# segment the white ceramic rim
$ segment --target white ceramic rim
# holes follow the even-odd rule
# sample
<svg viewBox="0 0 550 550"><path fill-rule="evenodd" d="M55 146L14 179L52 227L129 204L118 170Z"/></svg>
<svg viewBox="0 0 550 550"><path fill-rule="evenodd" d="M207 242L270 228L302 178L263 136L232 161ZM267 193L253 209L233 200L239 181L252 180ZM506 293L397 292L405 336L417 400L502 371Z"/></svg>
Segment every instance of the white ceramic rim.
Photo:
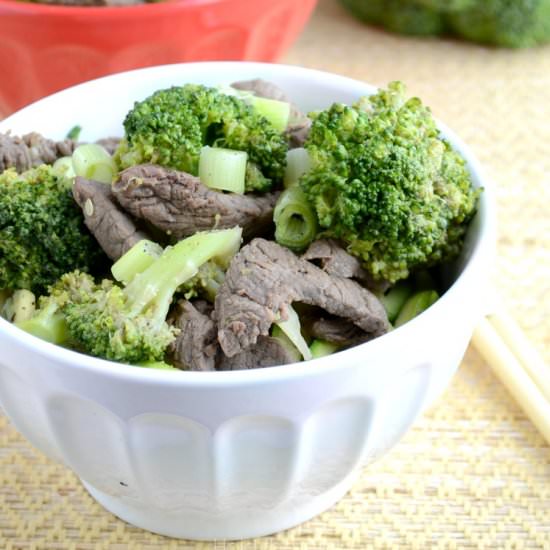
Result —
<svg viewBox="0 0 550 550"><path fill-rule="evenodd" d="M480 183L484 190L480 198L478 212L480 219L479 234L473 247L470 258L460 275L446 292L428 310L399 328L373 340L337 353L343 359L336 364L332 355L308 361L278 366L246 370L205 372L146 369L90 356L49 343L27 333L0 317L0 331L5 333L16 345L35 349L37 353L70 368L84 369L110 377L150 383L155 385L212 387L261 384L299 377L317 376L327 372L342 368L338 363L348 363L351 355L368 346L374 353L376 346L391 346L398 343L399 335L414 330L422 323L428 323L439 315L440 310L468 285L476 283L471 281L477 274L476 265L484 263L484 258L493 256L496 228L495 201L491 185L487 180L479 163L465 143L450 129L438 121L438 126L442 134L460 153L466 161L471 173ZM93 80L68 88L72 90L86 86L91 82L97 82L128 74L143 73L146 79L153 71L176 67L202 68L223 65L228 68L245 65L251 69L269 66L272 74L283 73L302 77L306 74L311 81L330 79L334 84L356 88L358 84L365 87L365 94L369 93L375 86L354 79L323 71L290 65L248 62L223 62L201 62L164 65L118 73ZM46 97L54 97L67 91L63 90ZM42 98L38 103L48 98ZM9 122L9 116L4 122Z"/></svg>

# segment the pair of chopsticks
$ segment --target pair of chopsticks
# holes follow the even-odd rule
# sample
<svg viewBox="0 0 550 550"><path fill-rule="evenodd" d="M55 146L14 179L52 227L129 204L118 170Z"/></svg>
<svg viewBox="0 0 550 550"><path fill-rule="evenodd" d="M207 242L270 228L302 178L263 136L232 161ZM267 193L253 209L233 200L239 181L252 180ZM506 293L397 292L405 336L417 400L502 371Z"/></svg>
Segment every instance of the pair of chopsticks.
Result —
<svg viewBox="0 0 550 550"><path fill-rule="evenodd" d="M533 423L550 444L550 368L527 339L522 331L510 315L500 310L483 318L476 328L472 337L472 342Z"/></svg>

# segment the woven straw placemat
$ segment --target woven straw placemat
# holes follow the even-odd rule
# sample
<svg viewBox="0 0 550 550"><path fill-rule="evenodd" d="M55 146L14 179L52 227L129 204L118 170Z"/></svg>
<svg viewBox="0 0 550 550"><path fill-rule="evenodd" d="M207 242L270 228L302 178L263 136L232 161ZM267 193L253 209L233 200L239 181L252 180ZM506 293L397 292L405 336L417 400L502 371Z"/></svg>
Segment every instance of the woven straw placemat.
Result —
<svg viewBox="0 0 550 550"><path fill-rule="evenodd" d="M450 387L391 453L365 470L351 492L329 511L296 528L271 537L235 543L199 543L171 540L128 526L107 513L89 497L73 474L43 457L16 433L4 417L0 417L0 550L202 549L255 550L405 548L550 548L550 448L474 350L470 349ZM501 51L451 41L415 39L393 36L360 25L332 0L321 1L311 23L283 62L322 69L383 85L396 78L407 82L410 92L423 98L439 118L458 132L472 147L496 186L499 210L499 240L493 279L503 301L546 360L550 360L550 79L550 47L527 51Z"/></svg>

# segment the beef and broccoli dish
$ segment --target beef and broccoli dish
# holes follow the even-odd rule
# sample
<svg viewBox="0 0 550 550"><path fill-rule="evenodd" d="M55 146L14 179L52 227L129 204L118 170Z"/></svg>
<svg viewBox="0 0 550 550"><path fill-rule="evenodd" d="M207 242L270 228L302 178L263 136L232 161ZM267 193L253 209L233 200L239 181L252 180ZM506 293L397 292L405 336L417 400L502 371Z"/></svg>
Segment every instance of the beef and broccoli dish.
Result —
<svg viewBox="0 0 550 550"><path fill-rule="evenodd" d="M442 290L437 268L459 256L469 222L475 213L480 190L473 186L465 161L440 134L430 110L417 98L407 98L404 84L397 82L351 105L336 103L306 116L278 86L260 79L215 88L191 84L159 90L136 104L125 117L123 135L90 143L79 140L79 127L72 128L65 140L55 141L36 133L19 136L0 133L0 313L5 319L38 338L89 355L140 367L197 371L236 370L287 364L327 355L374 339L405 323L436 302Z"/></svg>

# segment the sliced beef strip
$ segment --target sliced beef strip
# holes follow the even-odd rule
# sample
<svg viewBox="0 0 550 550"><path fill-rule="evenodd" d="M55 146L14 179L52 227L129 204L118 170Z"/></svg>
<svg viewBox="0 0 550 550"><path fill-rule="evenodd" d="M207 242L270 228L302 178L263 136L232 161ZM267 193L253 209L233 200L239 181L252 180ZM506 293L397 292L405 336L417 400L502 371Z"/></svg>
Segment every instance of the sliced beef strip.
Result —
<svg viewBox="0 0 550 550"><path fill-rule="evenodd" d="M372 335L362 330L356 325L349 321L337 318L320 318L311 321L307 327L307 332L311 337L327 341L339 345L347 347L360 344L372 339Z"/></svg>
<svg viewBox="0 0 550 550"><path fill-rule="evenodd" d="M252 346L231 357L228 357L220 351L217 370L241 370L274 366L278 366L286 364L294 363L296 359L291 352L282 345L278 339L268 336L259 336L256 343Z"/></svg>
<svg viewBox="0 0 550 550"><path fill-rule="evenodd" d="M15 168L18 173L20 173L42 164L51 164L61 157L71 155L77 145L76 141L68 139L60 141L53 141L35 132L20 136L13 136L8 133L0 133L0 173L8 168Z"/></svg>
<svg viewBox="0 0 550 550"><path fill-rule="evenodd" d="M149 238L147 234L139 230L134 222L127 213L122 210L115 201L109 185L80 177L76 177L72 190L74 199L83 211L85 224L108 256L114 261L118 259L140 240Z"/></svg>
<svg viewBox="0 0 550 550"><path fill-rule="evenodd" d="M186 300L179 300L170 317L170 322L181 331L169 349L169 353L175 366L184 370L199 371L214 371L219 350L216 325L210 315L212 308L207 302L199 300L193 303Z"/></svg>
<svg viewBox="0 0 550 550"><path fill-rule="evenodd" d="M260 337L255 345L230 358L224 355L219 346L217 339L217 330L215 322L211 317L213 306L204 300L197 300L193 302L185 300L179 300L170 317L169 321L181 331L174 343L170 346L169 353L173 362L178 368L195 371L234 370L239 370L281 365L295 362L295 356L282 345L276 338L268 337Z"/></svg>
<svg viewBox="0 0 550 550"><path fill-rule="evenodd" d="M279 193L267 193L261 196L243 195L215 191L202 184L198 178L185 173L153 165L139 165L127 169L120 174L120 179L113 185L113 191L118 202L127 211L135 217L146 220L156 227L179 239L201 231L241 226L245 237L256 235L272 222L273 210Z"/></svg>
<svg viewBox="0 0 550 550"><path fill-rule="evenodd" d="M349 254L337 240L333 239L320 239L313 242L302 256L303 259L314 262L318 261L322 269L327 273L332 276L356 279L364 284L368 288L377 292L382 292L388 289L390 284L385 281L376 281L361 265L359 260L355 257Z"/></svg>
<svg viewBox="0 0 550 550"><path fill-rule="evenodd" d="M255 344L260 335L267 335L273 322L287 317L287 307L295 301L317 306L333 315L347 319L374 337L387 332L389 325L384 307L372 293L354 281L340 277L331 276L313 264L298 257L289 250L273 242L255 238L233 258L215 302L215 313L218 324L218 339L225 354L231 357Z"/></svg>

